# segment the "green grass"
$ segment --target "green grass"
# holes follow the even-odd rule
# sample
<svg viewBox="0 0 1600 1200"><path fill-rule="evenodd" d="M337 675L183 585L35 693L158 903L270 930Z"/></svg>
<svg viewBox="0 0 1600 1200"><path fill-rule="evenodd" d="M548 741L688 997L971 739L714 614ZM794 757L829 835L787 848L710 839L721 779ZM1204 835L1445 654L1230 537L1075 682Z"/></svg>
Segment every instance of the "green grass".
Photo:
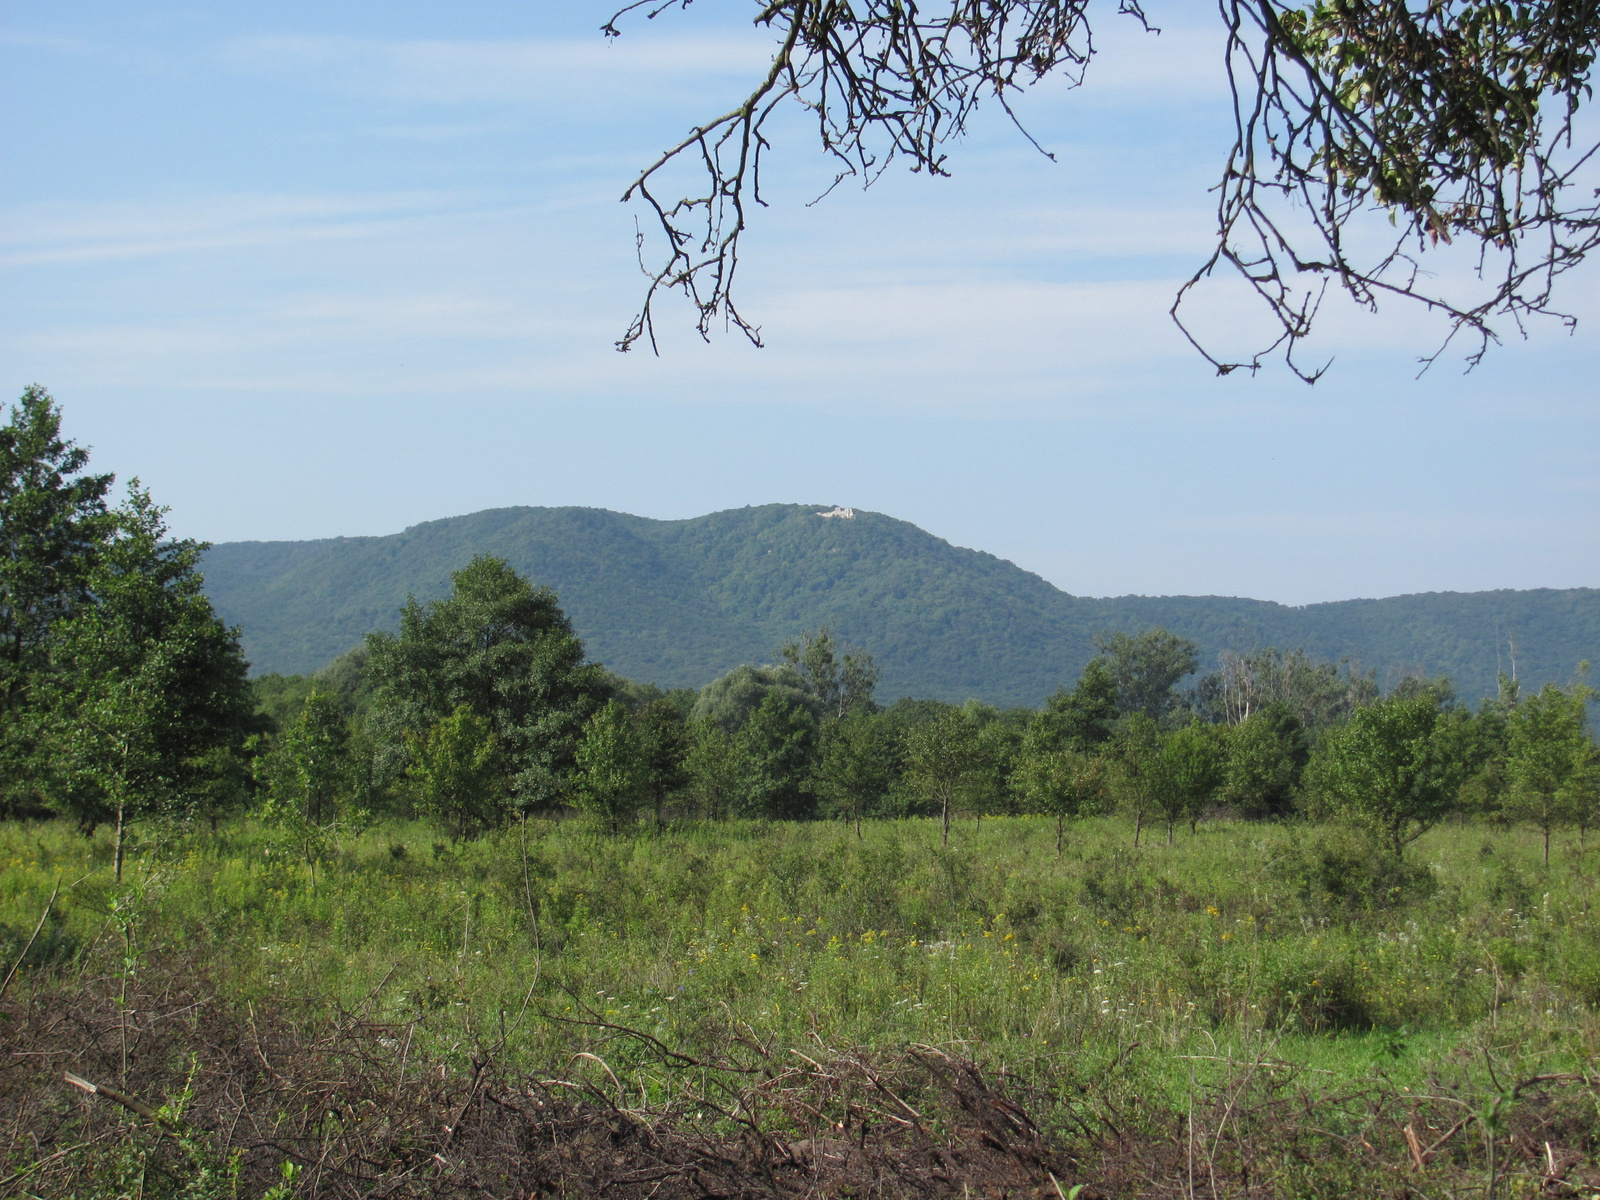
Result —
<svg viewBox="0 0 1600 1200"><path fill-rule="evenodd" d="M226 1008L288 1017L306 1030L331 1027L340 1012L359 1012L401 1036L413 1068L470 1074L481 1057L583 1083L661 1113L716 1080L675 1072L636 1030L701 1060L738 1059L759 1074L728 1077L734 1087L808 1061L887 1061L920 1044L981 1063L1072 1148L1079 1170L1121 1194L1190 1195L1199 1128L1204 1169L1253 1174L1271 1196L1415 1195L1402 1126L1448 1141L1427 1167L1447 1195L1538 1195L1547 1155L1572 1152L1593 1176L1600 963L1592 856L1565 845L1546 868L1534 836L1484 825L1435 829L1397 866L1340 829L1217 822L1133 850L1130 826L1112 818L1081 823L1058 859L1052 822L1026 817L961 824L943 849L935 821L877 822L856 834L834 824L696 824L608 837L577 821L533 822L472 843L450 843L422 824L387 823L334 838L315 869L257 824L137 827L124 882L112 879L110 843L55 824L0 824L0 953L14 962L58 880L63 891L8 1000L71 1007L75 973L107 1012L130 976L195 979ZM114 1144L116 1171L154 1154L148 1139ZM27 1111L58 1112L60 1101L36 1090ZM1551 1074L1572 1081L1528 1090L1516 1083Z"/></svg>
<svg viewBox="0 0 1600 1200"><path fill-rule="evenodd" d="M1260 1053L1347 1079L1373 1070L1420 1075L1468 1047L1492 1043L1544 1064L1585 1062L1594 1049L1600 969L1592 864L1572 850L1542 867L1533 837L1477 826L1436 830L1417 846L1410 873L1382 872L1361 845L1335 831L1216 822L1134 852L1128 827L1113 819L1083 823L1059 860L1049 822L1021 817L963 825L942 850L934 822L870 823L862 840L838 825L704 824L607 838L576 822L533 822L520 828L475 843L451 844L420 824L387 824L339 839L315 870L256 826L142 829L121 888L111 879L108 839L85 840L62 825L0 826L0 949L14 959L58 878L64 895L29 961L62 964L118 953L127 933L137 954L192 954L239 1001L291 997L320 1009L365 1005L390 1019L413 1021L436 1048L460 1047L507 1022L509 1051L532 1062L559 1060L588 1035L558 1019L594 1014L682 1046L702 1046L732 1028L777 1046L956 1046L986 1061L1037 1071L1054 1058L1082 1064L1133 1057L1173 1095L1223 1061Z"/></svg>

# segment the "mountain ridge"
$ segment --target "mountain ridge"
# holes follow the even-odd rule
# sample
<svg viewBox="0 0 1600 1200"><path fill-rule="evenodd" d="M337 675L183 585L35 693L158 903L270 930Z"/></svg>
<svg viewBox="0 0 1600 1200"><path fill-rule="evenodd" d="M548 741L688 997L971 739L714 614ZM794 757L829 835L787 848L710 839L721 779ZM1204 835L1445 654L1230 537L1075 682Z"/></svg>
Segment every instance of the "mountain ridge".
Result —
<svg viewBox="0 0 1600 1200"><path fill-rule="evenodd" d="M1570 677L1579 659L1600 657L1600 590L1583 588L1421 593L1293 606L1236 596L1076 597L995 554L962 548L893 516L857 509L853 519L819 517L830 505L771 504L664 521L590 507L508 507L419 523L395 534L285 542L222 542L205 554L206 589L224 619L240 625L256 672L315 670L374 629L393 628L408 594L425 601L448 593L450 574L477 553L492 553L556 592L593 656L622 674L671 686L699 686L740 661L770 661L783 638L826 624L875 655L883 671L883 694L1034 704L1080 671L1100 630L1160 625L1198 641L1205 670L1222 650L1276 645L1378 668L1382 677L1413 671L1451 674L1465 697L1489 692L1514 643L1521 677L1534 682Z"/></svg>

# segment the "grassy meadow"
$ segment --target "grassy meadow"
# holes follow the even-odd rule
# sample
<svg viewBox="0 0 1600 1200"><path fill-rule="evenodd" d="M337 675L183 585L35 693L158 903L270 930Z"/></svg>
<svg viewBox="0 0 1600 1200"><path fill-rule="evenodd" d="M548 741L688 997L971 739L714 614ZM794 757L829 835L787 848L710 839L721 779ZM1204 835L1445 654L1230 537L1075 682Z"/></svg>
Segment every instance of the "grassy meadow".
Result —
<svg viewBox="0 0 1600 1200"><path fill-rule="evenodd" d="M357 1014L402 1034L410 1061L460 1071L487 1045L504 1063L610 1087L641 1110L673 1104L684 1080L660 1067L664 1047L711 1069L734 1052L765 1063L931 1047L1014 1081L1043 1127L1085 1139L1094 1121L1155 1140L1196 1124L1195 1108L1250 1085L1305 1105L1327 1137L1379 1147L1374 1110L1431 1097L1491 1133L1457 1132L1423 1160L1368 1163L1383 1181L1414 1167L1418 1196L1520 1186L1496 1132L1515 1141L1517 1108L1594 1125L1593 1060L1600 1043L1600 930L1594 910L1596 855L1563 844L1545 868L1535 835L1476 823L1435 828L1397 865L1340 828L1213 821L1133 849L1131 826L1110 818L1078 823L1058 858L1052 821L994 817L958 826L943 849L936 821L842 824L699 823L610 837L579 821L531 821L477 841L454 844L424 824L386 823L330 839L316 863L256 825L138 826L122 884L112 878L110 840L51 823L0 826L0 951L16 961L58 881L63 889L11 987L10 1004L93 979L116 990L160 970L203 980L210 1003L254 1013L289 1006L302 1024ZM1353 1180L1354 1159L1330 1174L1279 1163L1281 1180ZM1443 1168L1479 1190L1429 1192L1420 1180ZM1559 1167L1547 1136L1533 1144L1552 1178ZM1338 1194L1288 1182L1267 1194Z"/></svg>

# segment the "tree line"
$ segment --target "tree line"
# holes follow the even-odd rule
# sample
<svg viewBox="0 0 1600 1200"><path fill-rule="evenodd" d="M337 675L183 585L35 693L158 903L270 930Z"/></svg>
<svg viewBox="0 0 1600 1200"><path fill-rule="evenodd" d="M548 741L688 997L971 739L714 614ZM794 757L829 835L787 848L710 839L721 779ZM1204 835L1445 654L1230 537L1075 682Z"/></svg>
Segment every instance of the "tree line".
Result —
<svg viewBox="0 0 1600 1200"><path fill-rule="evenodd" d="M825 628L781 645L774 664L742 664L696 692L638 685L588 662L552 591L535 587L501 560L482 556L454 575L450 597L404 608L398 633L379 633L318 677L263 680L280 714L258 773L270 794L317 822L346 807L423 814L463 838L535 812L577 809L614 832L642 820L747 818L781 820L937 816L946 840L953 820L1012 814L1050 814L1062 843L1072 819L1114 811L1132 818L1136 844L1154 824L1169 838L1215 811L1250 819L1340 817L1365 827L1393 855L1439 821L1456 814L1529 823L1549 837L1564 826L1584 831L1600 812L1600 760L1588 729L1589 688L1581 680L1523 695L1511 679L1475 710L1457 701L1447 681L1410 678L1381 696L1374 674L1276 649L1222 655L1219 669L1185 692L1178 685L1199 666L1196 644L1160 629L1105 634L1081 676L1036 710L906 699L879 706L871 654L848 650Z"/></svg>
<svg viewBox="0 0 1600 1200"><path fill-rule="evenodd" d="M1524 695L1512 680L1475 709L1460 703L1445 680L1408 679L1382 696L1374 674L1278 649L1223 654L1217 671L1180 691L1199 666L1196 644L1160 629L1104 634L1079 678L1035 709L904 699L880 706L874 660L821 628L784 643L770 664L742 664L696 692L636 684L590 661L555 595L487 555L454 572L450 596L403 607L397 632L378 633L316 675L249 679L236 634L219 620L201 591L200 544L167 537L163 512L134 480L120 505L109 504L112 476L87 474L87 453L60 435L60 411L43 389L29 388L0 432L0 803L11 817L56 813L89 830L114 821L119 852L127 820L155 812L213 819L247 812L276 825L313 865L332 834L382 815L425 816L456 838L470 838L534 814L579 811L610 832L648 821L737 818L786 820L935 816L947 841L952 821L1016 813L1053 816L1059 852L1074 819L1116 811L1131 818L1136 845L1154 825L1169 839L1215 812L1247 819L1342 818L1363 826L1390 855L1451 815L1528 823L1549 839L1566 827L1582 836L1600 811L1600 760L1587 726L1591 689L1579 678Z"/></svg>

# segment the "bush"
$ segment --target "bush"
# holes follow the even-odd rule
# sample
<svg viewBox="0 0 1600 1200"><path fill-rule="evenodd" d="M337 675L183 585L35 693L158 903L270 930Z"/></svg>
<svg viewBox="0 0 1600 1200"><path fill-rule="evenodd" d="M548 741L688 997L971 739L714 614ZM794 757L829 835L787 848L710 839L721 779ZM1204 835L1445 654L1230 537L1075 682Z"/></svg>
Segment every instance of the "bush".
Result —
<svg viewBox="0 0 1600 1200"><path fill-rule="evenodd" d="M1272 875L1290 886L1306 910L1317 915L1351 916L1357 913L1389 910L1430 895L1436 887L1432 872L1426 867L1395 856L1362 832L1334 827L1316 834L1308 845L1292 839L1271 862Z"/></svg>

